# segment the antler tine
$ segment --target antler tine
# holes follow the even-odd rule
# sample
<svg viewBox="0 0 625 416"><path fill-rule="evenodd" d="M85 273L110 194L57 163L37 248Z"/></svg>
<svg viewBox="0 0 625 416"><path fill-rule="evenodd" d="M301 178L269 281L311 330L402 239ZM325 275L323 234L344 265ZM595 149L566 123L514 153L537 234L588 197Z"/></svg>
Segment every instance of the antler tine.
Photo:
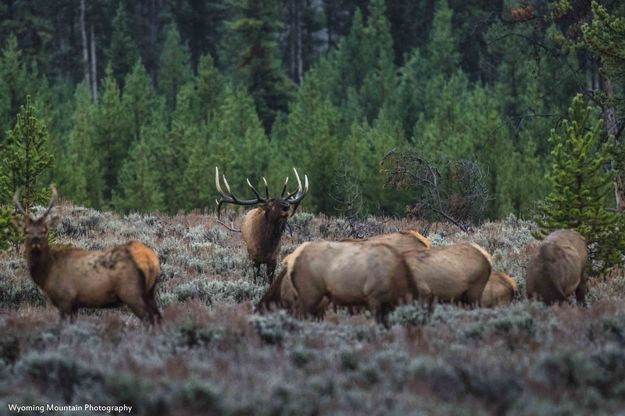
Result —
<svg viewBox="0 0 625 416"><path fill-rule="evenodd" d="M233 199L236 199L233 194L231 190L227 180L224 173L223 175L222 173L222 178L225 186L228 192Z"/></svg>
<svg viewBox="0 0 625 416"><path fill-rule="evenodd" d="M48 207L42 216L42 218L48 216L56 204L58 200L58 194L56 188L57 187L52 186L52 195Z"/></svg>
<svg viewBox="0 0 625 416"><path fill-rule="evenodd" d="M285 194L287 189L288 180L289 180L288 176L287 176L281 193L281 197L284 197Z"/></svg>
<svg viewBox="0 0 625 416"><path fill-rule="evenodd" d="M215 182L216 188L219 194L222 194L223 197L223 191L220 185L218 168L216 165Z"/></svg>
<svg viewBox="0 0 625 416"><path fill-rule="evenodd" d="M289 194L288 193L287 199L289 199L297 195L302 190L302 186L300 178L296 169L294 167L293 169L295 173L297 182L298 182L298 186L296 190Z"/></svg>
<svg viewBox="0 0 625 416"><path fill-rule="evenodd" d="M268 185L267 181L265 177L262 177L262 179L264 183L265 188L265 192L266 200L270 199L269 198L269 192Z"/></svg>
<svg viewBox="0 0 625 416"><path fill-rule="evenodd" d="M248 184L253 190L257 198L252 200L246 200L238 199L232 192L228 182L225 176L226 175L222 175L223 183L227 190L227 193L223 191L220 184L218 167L216 167L215 174L215 183L217 191L222 199L216 201L218 205L218 218L220 214L220 210L221 206L225 203L230 203L234 204L247 206L248 205L254 205L264 201L259 195L258 193L248 180Z"/></svg>
<svg viewBox="0 0 625 416"><path fill-rule="evenodd" d="M302 188L302 184L299 176L297 171L295 167L293 167L293 170L295 174L298 185L298 190L301 190Z"/></svg>
<svg viewBox="0 0 625 416"><path fill-rule="evenodd" d="M252 190L256 197L259 201L262 200L262 199L258 191L251 183L249 179L250 178L246 178L247 183L248 185Z"/></svg>
<svg viewBox="0 0 625 416"><path fill-rule="evenodd" d="M20 194L19 190L17 190L14 195L13 198L13 202L16 210L20 213L24 215L26 215L27 214L19 200L19 194Z"/></svg>
<svg viewBox="0 0 625 416"><path fill-rule="evenodd" d="M291 215L295 215L294 214L302 200L308 191L309 184L308 179L306 174L305 177L305 183L304 187L303 187L299 176L296 169L293 167L298 183L298 187L296 191L291 194L287 197L287 201L292 205L293 205L293 209Z"/></svg>

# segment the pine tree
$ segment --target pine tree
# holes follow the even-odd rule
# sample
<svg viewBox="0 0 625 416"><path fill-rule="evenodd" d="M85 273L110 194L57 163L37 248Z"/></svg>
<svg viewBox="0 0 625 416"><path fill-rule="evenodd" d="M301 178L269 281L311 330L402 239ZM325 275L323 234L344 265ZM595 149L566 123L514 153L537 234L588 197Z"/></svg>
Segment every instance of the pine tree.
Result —
<svg viewBox="0 0 625 416"><path fill-rule="evenodd" d="M219 105L220 96L223 90L223 78L216 69L211 55L203 55L200 59L198 66L198 73L196 77L195 82L197 93L198 107L201 112L201 120L207 122L213 117L216 112Z"/></svg>
<svg viewBox="0 0 625 416"><path fill-rule="evenodd" d="M20 110L20 106L24 103L24 97L28 94L32 92L29 83L29 75L24 62L21 51L18 46L16 37L11 35L7 40L2 51L0 59L0 145L5 139L5 132L12 127L15 122L15 117Z"/></svg>
<svg viewBox="0 0 625 416"><path fill-rule="evenodd" d="M458 49L458 40L456 35L453 31L452 21L453 11L449 8L447 0L437 0L435 10L430 37L427 47L427 54L430 70L435 74L439 73L444 76L448 77L458 69L460 60L460 55Z"/></svg>
<svg viewBox="0 0 625 416"><path fill-rule="evenodd" d="M223 94L223 100L213 120L209 121L204 130L199 132L196 137L196 142L191 145L191 152L184 176L183 185L187 209L213 207L216 194L214 182L215 165L227 176L230 185L235 193L245 193L249 189L246 183L246 177L254 184L267 174L271 154L269 144L260 121L254 108L254 102L244 88L227 86Z"/></svg>
<svg viewBox="0 0 625 416"><path fill-rule="evenodd" d="M0 147L0 251L12 246L17 247L21 239L21 231L16 229L13 219L14 211L12 207L12 198L15 192L19 190L24 208L28 211L32 205L45 201L48 197L48 193L43 184L44 178L53 165L53 158L48 149L48 133L46 125L37 119L30 97L27 95L25 105L20 108L14 128L8 132L7 140Z"/></svg>
<svg viewBox="0 0 625 416"><path fill-rule="evenodd" d="M160 58L160 62L158 74L158 89L165 97L167 110L170 112L176 108L176 97L181 87L186 83L191 80L192 74L190 63L190 54L187 45L182 42L177 28L175 24L171 24L167 31L165 43Z"/></svg>
<svg viewBox="0 0 625 416"><path fill-rule="evenodd" d="M278 15L280 8L279 1L273 0L260 2L253 0L229 0L229 5L232 10L232 19L226 22L226 43L222 50L222 59L228 66L235 81L242 84L253 98L258 113L266 132L270 131L278 113L287 111L293 85L284 72L279 58L277 37L281 27Z"/></svg>
<svg viewBox="0 0 625 416"><path fill-rule="evenodd" d="M339 125L339 113L329 100L320 94L322 82L315 70L310 70L307 75L289 114L286 128L287 132L287 139L282 143L276 143L280 153L273 165L272 172L283 177L289 174L290 167L295 166L299 171L307 174L310 180L310 191L306 198L305 203L308 209L329 213L333 211L333 202L329 196L323 184L333 184L333 176L338 167L340 146L337 136Z"/></svg>
<svg viewBox="0 0 625 416"><path fill-rule="evenodd" d="M390 120L383 109L372 127L367 122L355 123L352 127L352 132L344 144L342 152L350 163L350 172L352 179L359 187L363 199L362 208L363 212L378 215L382 214L390 215L401 210L402 195L386 186L386 177L381 173L380 163L386 154L393 149L399 149L407 144L399 124Z"/></svg>
<svg viewBox="0 0 625 416"><path fill-rule="evenodd" d="M603 124L594 108L585 105L580 94L573 99L569 112L569 119L563 121L561 131L552 130L549 140L553 147L552 153L553 163L548 178L552 187L551 191L540 208L537 222L540 228L537 236L544 236L554 230L572 228L580 232L585 238L590 250L590 257L601 270L621 263L621 254L625 248L625 237L622 217L605 209L609 204L613 172L606 172L606 166L610 166L614 144L612 137L602 145L601 140Z"/></svg>
<svg viewBox="0 0 625 416"><path fill-rule="evenodd" d="M124 79L139 59L140 57L138 49L135 43L130 36L128 28L128 18L126 9L123 1L120 1L114 18L112 23L113 29L109 48L106 51L106 57L110 66L111 66L113 75L118 85L123 86Z"/></svg>
<svg viewBox="0 0 625 416"><path fill-rule="evenodd" d="M104 180L103 198L106 204L111 201L113 191L117 185L117 176L122 163L126 157L131 144L132 130L132 121L130 115L123 107L121 101L121 93L113 75L111 67L108 65L102 88L101 99L96 111L95 122L95 147L99 155L99 162Z"/></svg>
<svg viewBox="0 0 625 416"><path fill-rule="evenodd" d="M61 173L59 180L60 191L65 198L79 204L97 208L102 207L102 201L104 182L100 164L100 160L94 147L95 133L94 119L95 115L95 109L92 103L89 86L82 82L76 89L75 98L75 109L72 118L72 129L68 136L63 162L59 169Z"/></svg>
<svg viewBox="0 0 625 416"><path fill-rule="evenodd" d="M396 77L396 70L393 60L393 43L390 28L390 24L386 16L386 9L383 0L372 0L369 7L370 11L366 33L368 46L371 50L371 63L363 83L361 94L361 99L365 116L369 122L373 122L382 108L389 105L396 100L396 91L395 87ZM386 117L394 116L387 111Z"/></svg>
<svg viewBox="0 0 625 416"><path fill-rule="evenodd" d="M125 140L125 144L127 148L134 142L139 140L141 129L152 121L152 117L162 117L160 109L161 103L156 95L149 77L141 61L137 61L133 67L131 72L125 77L125 85L122 93L121 104L124 110L131 119L131 128Z"/></svg>
<svg viewBox="0 0 625 416"><path fill-rule="evenodd" d="M0 171L0 176L5 178L1 191L3 201L10 201L15 191L20 190L24 208L28 210L32 204L44 202L48 195L46 188L41 181L43 177L53 164L53 158L48 149L48 131L46 125L38 120L29 95L21 109L17 116L17 120L13 129L9 131L7 141L2 147L2 157Z"/></svg>
<svg viewBox="0 0 625 416"><path fill-rule="evenodd" d="M113 198L113 205L118 209L124 212L151 212L163 208L164 195L161 191L158 176L158 172L159 166L153 155L153 150L146 138L142 137L138 142L133 145L128 157L124 162L119 175L119 191L114 193Z"/></svg>

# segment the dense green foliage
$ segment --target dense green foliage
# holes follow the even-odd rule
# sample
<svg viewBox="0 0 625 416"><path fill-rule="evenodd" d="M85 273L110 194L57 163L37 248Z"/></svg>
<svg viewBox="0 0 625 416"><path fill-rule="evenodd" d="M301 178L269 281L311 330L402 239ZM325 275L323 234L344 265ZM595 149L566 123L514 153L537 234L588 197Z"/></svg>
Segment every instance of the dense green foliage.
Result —
<svg viewBox="0 0 625 416"><path fill-rule="evenodd" d="M357 0L306 2L299 0L141 1L87 2L83 11L77 1L57 0L33 8L26 2L11 2L0 8L0 144L5 142L28 93L50 131L49 150L57 162L47 179L58 183L60 195L83 205L127 211L212 209L214 205L214 168L219 165L238 195L247 196L246 177L255 182L265 175L276 193L293 166L310 177L310 191L303 208L330 214L345 212L344 201L336 201L337 174L345 175L345 164L349 164L349 187L361 193L362 213L403 214L416 200L409 192L389 189L379 163L391 149L411 149L433 161L468 160L477 163L487 178L486 216L528 215L549 190L544 177L550 162L549 132L564 115L572 97L581 91L601 106L603 119L617 146L613 172L622 175L624 158L620 138L625 115L623 63L624 7L613 2L568 0L524 2Z"/></svg>
<svg viewBox="0 0 625 416"><path fill-rule="evenodd" d="M585 105L581 96L579 95L574 98L569 111L569 118L563 121L561 131L552 130L549 141L552 145L553 166L548 177L552 188L540 210L536 221L540 227L539 235L543 236L557 229L576 229L584 236L590 249L591 258L603 269L622 263L621 254L625 249L625 235L623 231L623 220L621 215L606 210L611 204L613 176L610 171L605 172L605 166L611 166L614 155L613 137L601 145L602 123L593 108Z"/></svg>
<svg viewBox="0 0 625 416"><path fill-rule="evenodd" d="M14 242L18 236L11 222L12 209L7 207L12 205L12 198L16 191L20 191L20 201L27 213L35 203L40 203L48 197L44 181L53 163L53 158L49 150L47 126L37 118L29 95L27 96L25 105L20 108L14 128L8 132L6 141L1 145L0 172L0 248L6 248L10 242Z"/></svg>

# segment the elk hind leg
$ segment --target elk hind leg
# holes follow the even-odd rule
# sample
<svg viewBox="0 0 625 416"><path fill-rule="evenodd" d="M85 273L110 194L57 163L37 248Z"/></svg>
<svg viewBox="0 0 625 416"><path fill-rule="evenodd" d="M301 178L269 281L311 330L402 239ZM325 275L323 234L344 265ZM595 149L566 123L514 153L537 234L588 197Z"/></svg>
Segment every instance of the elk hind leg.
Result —
<svg viewBox="0 0 625 416"><path fill-rule="evenodd" d="M144 278L142 273L138 273L136 279L130 279L123 282L123 286L117 290L117 295L122 302L127 305L136 316L141 320L150 319L150 307L147 302L145 292L146 294Z"/></svg>
<svg viewBox="0 0 625 416"><path fill-rule="evenodd" d="M150 323L155 324L160 324L162 317L161 313L156 302L155 295L155 287L152 287L144 296L144 300L147 306L148 320L149 318Z"/></svg>

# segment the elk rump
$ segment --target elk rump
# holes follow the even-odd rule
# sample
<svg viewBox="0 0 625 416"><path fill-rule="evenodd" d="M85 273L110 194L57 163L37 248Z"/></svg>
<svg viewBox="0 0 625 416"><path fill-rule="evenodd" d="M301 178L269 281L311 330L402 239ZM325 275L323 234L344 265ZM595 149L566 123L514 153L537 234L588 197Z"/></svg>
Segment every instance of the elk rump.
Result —
<svg viewBox="0 0 625 416"><path fill-rule="evenodd" d="M557 230L548 235L542 242L536 254L530 261L528 268L526 280L527 297L541 300L547 304L563 302L574 293L578 302L583 304L586 294L586 279L584 271L587 259L587 247L584 237L576 231L570 230Z"/></svg>

